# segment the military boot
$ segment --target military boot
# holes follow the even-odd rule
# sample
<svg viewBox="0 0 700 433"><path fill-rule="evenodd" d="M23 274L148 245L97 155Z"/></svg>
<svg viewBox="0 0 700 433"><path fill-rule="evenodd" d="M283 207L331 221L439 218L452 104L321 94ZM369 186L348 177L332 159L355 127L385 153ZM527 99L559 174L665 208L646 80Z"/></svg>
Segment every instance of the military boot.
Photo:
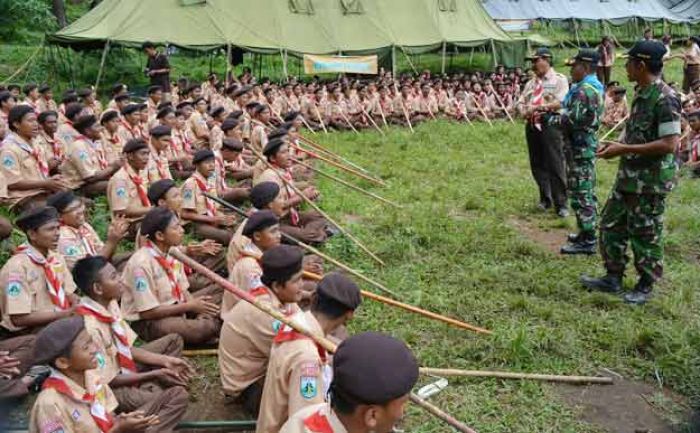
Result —
<svg viewBox="0 0 700 433"><path fill-rule="evenodd" d="M634 288L632 292L625 294L623 298L625 303L636 305L643 305L652 297L653 281L650 277L642 276L638 281Z"/></svg>
<svg viewBox="0 0 700 433"><path fill-rule="evenodd" d="M584 232L577 235L575 240L571 241L560 249L561 254L576 255L580 254L591 255L596 254L596 239L595 234Z"/></svg>
<svg viewBox="0 0 700 433"><path fill-rule="evenodd" d="M607 273L605 276L600 278L590 277L586 275L582 275L580 279L581 283L589 290L595 290L607 293L616 294L621 292L622 288L622 275Z"/></svg>

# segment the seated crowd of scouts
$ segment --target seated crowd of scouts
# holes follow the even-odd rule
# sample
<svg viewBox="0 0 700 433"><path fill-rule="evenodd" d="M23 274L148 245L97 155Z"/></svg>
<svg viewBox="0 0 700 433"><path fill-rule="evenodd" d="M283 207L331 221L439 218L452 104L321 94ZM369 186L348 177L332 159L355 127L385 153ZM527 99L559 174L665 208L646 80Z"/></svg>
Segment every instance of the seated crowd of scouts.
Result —
<svg viewBox="0 0 700 433"><path fill-rule="evenodd" d="M215 75L201 85L180 80L167 95L160 86L150 86L145 103L135 103L125 84L113 85L110 102L104 109L91 88L66 92L58 105L49 86L9 86L0 92L0 200L16 217L14 226L27 236L0 271L0 401L23 398L33 390L41 390L31 412L29 432L171 432L186 413L189 398L187 386L196 371L182 356L183 347L217 345L221 384L227 400L242 406L257 422L257 432L389 432L400 417L418 374L417 362L405 344L382 334L368 333L347 337L345 326L361 303L360 288L344 274L328 273L319 281L304 278L307 273L323 274L323 261L283 242L282 233L312 245L320 245L336 232L318 212L300 210L303 199L296 191L315 201L319 196L311 171L295 162L309 157L298 144L302 127L317 130L369 128L388 124L406 125L438 117L464 121L512 116L528 75L498 67L496 72L433 77L428 73L393 81L388 73L366 82L343 79L330 83L293 81L284 85L245 79L225 88ZM175 247L284 315L292 317L317 334L342 342L333 358L312 341L192 271L168 253ZM605 124L612 127L628 114L624 88L614 84L607 89ZM106 196L111 218L103 240L86 218L99 196ZM246 218L237 217L210 196L248 207ZM0 219L0 237L9 238L13 228L8 220ZM700 117L689 116L689 128L700 132ZM197 241L184 243L185 230ZM133 242L133 250L128 252L123 241Z"/></svg>

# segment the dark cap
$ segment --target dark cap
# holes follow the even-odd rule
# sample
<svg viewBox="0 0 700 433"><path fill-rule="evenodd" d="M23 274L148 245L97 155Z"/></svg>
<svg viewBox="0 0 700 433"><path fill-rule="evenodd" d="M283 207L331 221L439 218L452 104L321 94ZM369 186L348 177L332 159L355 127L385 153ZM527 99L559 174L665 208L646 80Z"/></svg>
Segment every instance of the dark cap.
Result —
<svg viewBox="0 0 700 433"><path fill-rule="evenodd" d="M97 118L93 115L85 115L85 116L78 117L74 123L74 127L78 132L82 133L86 130L91 127L97 123Z"/></svg>
<svg viewBox="0 0 700 433"><path fill-rule="evenodd" d="M128 141L123 148L123 153L130 153L135 152L141 149L148 148L146 141L141 138L136 138Z"/></svg>
<svg viewBox="0 0 700 433"><path fill-rule="evenodd" d="M214 159L215 155L212 150L208 149L201 149L197 151L194 154L192 162L193 164L197 164L203 161L210 159Z"/></svg>
<svg viewBox="0 0 700 433"><path fill-rule="evenodd" d="M130 103L125 107L121 110L121 114L124 115L128 115L136 112L140 110L140 105L135 103Z"/></svg>
<svg viewBox="0 0 700 433"><path fill-rule="evenodd" d="M625 58L631 58L643 61L658 63L662 62L663 57L666 53L666 48L662 42L655 40L640 40L642 41L637 41L627 53L622 56Z"/></svg>
<svg viewBox="0 0 700 433"><path fill-rule="evenodd" d="M84 108L84 105L79 103L71 103L66 106L65 111L65 117L72 120L82 112Z"/></svg>
<svg viewBox="0 0 700 433"><path fill-rule="evenodd" d="M279 223L278 219L272 211L268 210L259 210L248 218L243 229L242 234L250 238L256 231L260 231Z"/></svg>
<svg viewBox="0 0 700 433"><path fill-rule="evenodd" d="M148 88L147 93L150 95L163 90L162 86L158 85L153 85Z"/></svg>
<svg viewBox="0 0 700 433"><path fill-rule="evenodd" d="M550 49L546 47L541 47L537 49L537 50L525 58L528 60L535 60L538 58L545 58L550 59L552 58L552 54Z"/></svg>
<svg viewBox="0 0 700 433"><path fill-rule="evenodd" d="M269 287L275 281L280 282L289 280L295 274L301 271L302 267L303 253L298 247L287 245L279 245L264 252L261 260L261 264L263 272L261 279L264 284Z"/></svg>
<svg viewBox="0 0 700 433"><path fill-rule="evenodd" d="M318 284L317 289L317 293L321 296L332 299L349 309L354 310L361 304L361 297L360 290L356 283L343 274L337 272L333 272L324 276L322 280Z"/></svg>
<svg viewBox="0 0 700 433"><path fill-rule="evenodd" d="M285 113L284 120L285 122L289 122L293 121L298 117L301 115L300 111L291 111L286 114Z"/></svg>
<svg viewBox="0 0 700 433"><path fill-rule="evenodd" d="M271 140L279 138L285 137L289 132L287 128L286 128L281 127L274 130L268 134L268 140Z"/></svg>
<svg viewBox="0 0 700 433"><path fill-rule="evenodd" d="M248 86L244 86L238 89L233 93L233 97L236 98L237 98L251 91L252 89L252 87Z"/></svg>
<svg viewBox="0 0 700 433"><path fill-rule="evenodd" d="M225 108L223 106L219 106L215 108L214 107L211 111L210 109L209 115L210 117L215 118L221 115L225 112Z"/></svg>
<svg viewBox="0 0 700 433"><path fill-rule="evenodd" d="M62 191L54 194L48 197L46 202L47 206L54 207L60 214L71 204L79 198L74 195L73 191L69 190L67 191Z"/></svg>
<svg viewBox="0 0 700 433"><path fill-rule="evenodd" d="M616 95L621 95L626 94L627 90L625 87L619 86L617 86L612 89L612 93Z"/></svg>
<svg viewBox="0 0 700 433"><path fill-rule="evenodd" d="M244 144L240 141L236 139L230 138L224 138L222 141L222 148L225 149L237 152L241 152L244 148Z"/></svg>
<svg viewBox="0 0 700 433"><path fill-rule="evenodd" d="M16 226L25 232L36 229L50 222L58 220L58 212L55 208L48 206L43 206L31 209L20 214L15 221Z"/></svg>
<svg viewBox="0 0 700 433"><path fill-rule="evenodd" d="M221 127L222 131L227 132L225 131L231 130L235 128L239 125L239 122L235 119L229 117L222 123Z"/></svg>
<svg viewBox="0 0 700 433"><path fill-rule="evenodd" d="M250 200L254 207L258 209L263 209L276 198L280 191L279 185L274 182L267 181L269 182L261 182L253 187L250 192Z"/></svg>
<svg viewBox="0 0 700 433"><path fill-rule="evenodd" d="M85 329L83 316L78 315L60 319L50 323L40 331L37 335L34 348L34 363L38 365L51 363L57 358L61 356L67 356L73 343L80 333Z"/></svg>
<svg viewBox="0 0 700 433"><path fill-rule="evenodd" d="M120 118L119 117L119 113L115 110L109 110L105 112L104 112L101 117L101 123L104 124L112 120Z"/></svg>
<svg viewBox="0 0 700 433"><path fill-rule="evenodd" d="M44 84L39 87L39 92L43 94L51 90L51 86L47 85L49 84Z"/></svg>
<svg viewBox="0 0 700 433"><path fill-rule="evenodd" d="M116 96L115 95L114 100L115 102L119 102L124 100L128 100L130 99L130 95L128 94L120 94Z"/></svg>
<svg viewBox="0 0 700 433"><path fill-rule="evenodd" d="M172 129L168 126L164 125L160 125L155 127L150 130L150 136L154 138L159 138L165 136L170 136L172 133Z"/></svg>
<svg viewBox="0 0 700 433"><path fill-rule="evenodd" d="M566 65L570 66L578 62L582 63L586 63L597 64L600 58L599 54L598 54L597 50L591 49L581 49L574 57L567 60Z"/></svg>
<svg viewBox="0 0 700 433"><path fill-rule="evenodd" d="M244 112L241 110L237 110L230 112L227 118L237 120L242 116L243 116Z"/></svg>
<svg viewBox="0 0 700 433"><path fill-rule="evenodd" d="M157 232L163 232L168 226L172 220L176 216L170 209L163 207L154 207L146 214L141 224L141 229L140 227L141 234L152 240L154 239Z"/></svg>
<svg viewBox="0 0 700 433"><path fill-rule="evenodd" d="M163 197L172 188L176 188L177 186L173 180L169 179L161 179L151 184L148 190L147 194L150 201L153 205L157 205L158 200Z"/></svg>
<svg viewBox="0 0 700 433"><path fill-rule="evenodd" d="M274 138L268 142L263 150L263 154L266 156L273 156L277 154L280 147L286 143L280 138Z"/></svg>
<svg viewBox="0 0 700 433"><path fill-rule="evenodd" d="M127 87L125 84L121 83L117 83L113 85L111 89L111 92L113 95L121 92L127 89Z"/></svg>
<svg viewBox="0 0 700 433"><path fill-rule="evenodd" d="M160 120L164 118L165 118L168 114L176 112L175 111L171 106L166 106L162 108L157 112L156 119Z"/></svg>
<svg viewBox="0 0 700 433"><path fill-rule="evenodd" d="M356 404L371 404L382 405L408 394L418 380L419 368L416 359L409 348L402 342L388 335L372 332L368 332L349 337L339 345L333 360L333 378L330 389L333 395L337 395Z"/></svg>
<svg viewBox="0 0 700 433"><path fill-rule="evenodd" d="M192 102L186 100L180 102L176 105L176 109L178 109L178 110L188 106L192 106Z"/></svg>
<svg viewBox="0 0 700 433"><path fill-rule="evenodd" d="M82 88L77 91L77 95L82 98L88 97L89 96L93 94L92 89L88 88Z"/></svg>

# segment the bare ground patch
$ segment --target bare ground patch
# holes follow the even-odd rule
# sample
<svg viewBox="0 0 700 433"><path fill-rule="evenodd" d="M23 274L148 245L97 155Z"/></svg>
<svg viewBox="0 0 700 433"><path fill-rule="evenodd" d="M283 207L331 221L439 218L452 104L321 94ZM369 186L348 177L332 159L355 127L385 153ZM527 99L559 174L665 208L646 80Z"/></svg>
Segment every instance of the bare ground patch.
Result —
<svg viewBox="0 0 700 433"><path fill-rule="evenodd" d="M535 243L541 246L552 253L559 254L561 246L565 244L567 236L570 231L566 228L543 228L530 221L511 216L508 220L508 224L512 226L530 240Z"/></svg>

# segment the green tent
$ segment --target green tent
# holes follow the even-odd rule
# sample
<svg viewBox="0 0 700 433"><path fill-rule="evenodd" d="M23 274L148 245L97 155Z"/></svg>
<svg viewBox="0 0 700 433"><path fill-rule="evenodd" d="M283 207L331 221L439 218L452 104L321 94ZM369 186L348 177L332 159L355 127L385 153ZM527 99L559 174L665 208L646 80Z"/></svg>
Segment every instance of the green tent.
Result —
<svg viewBox="0 0 700 433"><path fill-rule="evenodd" d="M517 59L498 59L498 53L505 45L515 43L488 15L478 0L157 0L103 0L98 6L73 24L48 37L49 42L78 49L104 47L109 44L137 45L147 40L189 49L206 50L232 47L255 53L301 56L305 54L388 54L391 50L394 60L396 49L413 54L459 47L472 47L486 45L493 50L497 60L513 64Z"/></svg>

